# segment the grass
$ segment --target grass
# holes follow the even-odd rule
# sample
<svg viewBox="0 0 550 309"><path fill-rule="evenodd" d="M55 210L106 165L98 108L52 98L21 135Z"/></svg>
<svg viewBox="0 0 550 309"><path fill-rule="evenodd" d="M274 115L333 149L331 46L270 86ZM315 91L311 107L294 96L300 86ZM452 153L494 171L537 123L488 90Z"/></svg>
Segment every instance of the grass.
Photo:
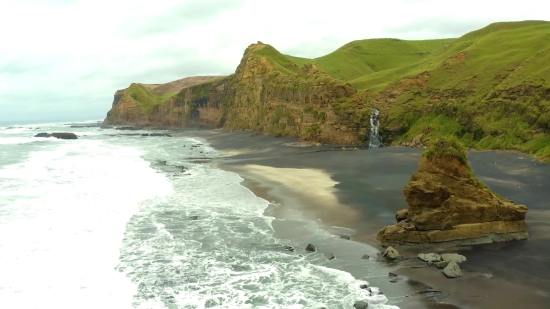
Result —
<svg viewBox="0 0 550 309"><path fill-rule="evenodd" d="M454 40L455 39L425 40L412 41L393 39L370 39L355 41L348 43L329 54L318 58L312 59L291 56L282 54L270 45L266 44L264 48L254 53L258 56L264 56L268 58L274 66L277 71L286 74L292 74L297 72L302 65L311 63L316 65L321 69L332 77L344 81L349 81L365 75L380 71L411 65Z"/></svg>
<svg viewBox="0 0 550 309"><path fill-rule="evenodd" d="M126 90L125 94L131 97L135 101L139 104L142 110L145 114L149 114L153 109L156 106L168 100L177 93L168 93L161 96L157 96L144 86L136 83L132 83L128 89Z"/></svg>
<svg viewBox="0 0 550 309"><path fill-rule="evenodd" d="M264 85L283 98L297 98L314 87L318 93L320 84L329 92L351 85L358 93L345 92L347 96L335 95L326 104L342 124L368 127L369 107L381 110L381 131L388 142L410 141L418 134L424 133L423 141L430 142L443 138L455 139L467 148L480 149L510 149L530 153L541 159L550 160L550 52L550 23L542 21L523 21L492 24L454 39L412 41L393 39L374 39L353 41L322 57L311 59L284 55L268 44L253 52L252 56L265 58L271 62L275 72L262 76ZM272 134L289 135L296 131L290 114L279 109L265 126ZM304 105L303 113L312 114L320 125L328 114ZM195 86L193 90L193 101L199 105L208 95ZM264 104L267 99L263 88L257 99L251 95L247 98L249 104ZM156 104L163 99L142 95L145 107ZM255 86L240 84L239 93L252 93ZM317 127L311 127L307 134L313 136L320 134ZM307 64L314 64L319 70L313 68Z"/></svg>
<svg viewBox="0 0 550 309"><path fill-rule="evenodd" d="M456 138L451 135L439 138L429 144L427 148L424 150L422 155L429 158L432 157L456 157L469 168L469 165L467 157L466 150L463 144Z"/></svg>

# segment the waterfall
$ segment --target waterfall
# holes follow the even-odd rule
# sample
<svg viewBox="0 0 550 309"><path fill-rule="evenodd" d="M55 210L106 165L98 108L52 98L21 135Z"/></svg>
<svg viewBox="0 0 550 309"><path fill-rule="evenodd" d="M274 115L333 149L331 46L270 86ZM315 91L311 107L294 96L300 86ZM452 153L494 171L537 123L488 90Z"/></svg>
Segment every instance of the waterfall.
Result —
<svg viewBox="0 0 550 309"><path fill-rule="evenodd" d="M371 125L370 131L369 144L369 148L376 148L383 147L382 138L379 134L378 130L379 124L379 120L380 114L378 110L371 108L370 127Z"/></svg>

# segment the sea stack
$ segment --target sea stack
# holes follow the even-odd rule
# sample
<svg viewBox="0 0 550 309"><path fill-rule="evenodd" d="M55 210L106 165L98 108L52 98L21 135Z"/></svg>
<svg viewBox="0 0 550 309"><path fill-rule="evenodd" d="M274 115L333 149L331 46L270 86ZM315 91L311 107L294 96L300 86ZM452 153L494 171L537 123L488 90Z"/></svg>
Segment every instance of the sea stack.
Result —
<svg viewBox="0 0 550 309"><path fill-rule="evenodd" d="M528 237L526 222L524 220L528 208L523 205L517 205L495 194L474 176L468 162L466 151L458 141L451 139L438 139L425 149L419 163L418 172L412 175L408 185L403 190L408 206L407 211L400 211L399 222L394 225L386 226L378 232L377 239L382 242L382 246L424 245L435 243L449 243L453 245L469 245L523 239ZM407 218L402 218L405 213Z"/></svg>

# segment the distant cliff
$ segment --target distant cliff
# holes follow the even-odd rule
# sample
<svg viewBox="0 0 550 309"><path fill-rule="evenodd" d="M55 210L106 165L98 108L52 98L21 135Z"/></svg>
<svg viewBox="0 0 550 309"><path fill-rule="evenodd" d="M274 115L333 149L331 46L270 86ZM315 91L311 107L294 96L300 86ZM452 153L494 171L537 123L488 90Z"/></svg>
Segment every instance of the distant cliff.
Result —
<svg viewBox="0 0 550 309"><path fill-rule="evenodd" d="M260 133L283 136L294 136L315 141L348 144L364 142L369 128L370 107L381 111L380 132L387 143L409 143L414 139L417 146L442 136L454 136L471 149L512 149L530 153L544 160L550 160L550 68L550 23L542 21L525 21L493 24L455 39L412 41L392 39L378 39L354 41L323 57L308 59L281 54L272 46L259 42L248 47L234 74L224 77L206 79L187 85L176 92L154 92L162 86L132 84L128 89L116 92L113 107L105 120L105 124L134 124L154 126L185 126L193 124L207 124L232 130L250 129Z"/></svg>

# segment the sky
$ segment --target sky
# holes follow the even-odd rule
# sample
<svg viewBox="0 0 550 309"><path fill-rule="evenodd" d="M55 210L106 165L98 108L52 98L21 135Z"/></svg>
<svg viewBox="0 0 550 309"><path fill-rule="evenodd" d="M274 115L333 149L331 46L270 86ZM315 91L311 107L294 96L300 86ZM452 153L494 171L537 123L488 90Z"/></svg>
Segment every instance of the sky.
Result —
<svg viewBox="0 0 550 309"><path fill-rule="evenodd" d="M376 38L429 39L457 37L497 21L550 20L550 2L542 0L471 0L453 1L431 0L342 0L338 1L312 0L146 0L0 0L0 121L59 120L102 120L112 105L114 91L128 87L132 82L149 83L163 83L189 76L210 75L228 75L234 72L247 46L258 41L270 44L283 53L310 58L320 57L353 40Z"/></svg>

